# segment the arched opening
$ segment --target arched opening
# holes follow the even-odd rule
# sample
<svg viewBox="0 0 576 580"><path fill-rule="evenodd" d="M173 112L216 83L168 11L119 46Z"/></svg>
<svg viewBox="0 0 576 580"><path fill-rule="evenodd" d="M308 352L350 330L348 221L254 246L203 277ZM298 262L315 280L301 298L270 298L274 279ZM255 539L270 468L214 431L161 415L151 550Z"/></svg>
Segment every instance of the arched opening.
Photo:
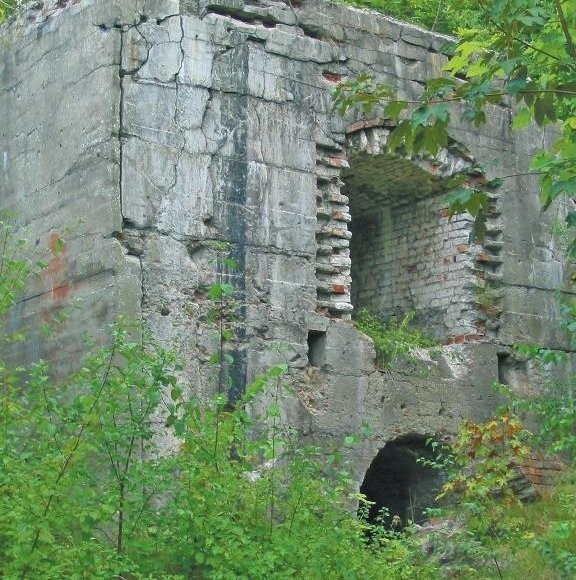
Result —
<svg viewBox="0 0 576 580"><path fill-rule="evenodd" d="M410 311L414 312L413 324L429 335L441 339L457 335L470 335L477 332L477 314L474 307L475 257L479 249L469 242L474 222L467 213L449 218L445 194L468 177L468 173L475 171L471 160L458 151L442 150L435 159L421 158L412 160L380 152L379 143L384 142L389 131L381 126L350 136L348 159L350 168L342 171L343 193L347 196L350 210L351 301L355 311L366 308L384 320L394 316L400 317Z"/></svg>
<svg viewBox="0 0 576 580"><path fill-rule="evenodd" d="M380 523L390 528L404 527L409 521L420 523L426 520L426 509L434 506L436 497L445 479L445 472L426 463L425 459L432 460L434 456L432 448L427 444L428 437L417 434L407 434L387 443L378 453L368 468L359 491L373 504L368 511L368 520L373 523ZM381 519L382 509L385 508L387 515Z"/></svg>

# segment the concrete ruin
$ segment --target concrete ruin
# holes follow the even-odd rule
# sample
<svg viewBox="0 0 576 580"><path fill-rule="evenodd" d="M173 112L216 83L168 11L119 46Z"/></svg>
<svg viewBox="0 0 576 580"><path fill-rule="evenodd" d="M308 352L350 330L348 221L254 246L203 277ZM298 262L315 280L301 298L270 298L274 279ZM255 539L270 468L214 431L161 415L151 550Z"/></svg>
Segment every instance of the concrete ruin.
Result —
<svg viewBox="0 0 576 580"><path fill-rule="evenodd" d="M63 252L48 252L49 264L10 313L8 328L34 328L66 307L70 318L47 338L30 333L27 342L3 354L9 362L49 358L61 374L76 366L88 347L77 337L87 334L95 344L106 342L107 326L121 315L143 322L159 340L180 352L185 362L184 379L197 394L214 392L208 359L218 344L208 320L207 286L220 279L234 284L237 306L228 396L235 398L252 378L276 361L288 361L292 391L282 395L282 418L299 429L301 436L330 447L368 423L372 433L348 454L358 483L387 442L455 431L462 418L482 419L498 403L490 385L498 380L526 390L539 380L529 365L514 358L509 347L517 341L533 341L552 349L570 349L559 328L559 293L570 293L561 244L550 232L564 208L541 213L536 179L528 174L529 158L551 138L536 128L513 133L509 107L491 107L485 127L474 128L454 120L450 146L433 158L400 159L384 152L390 127L375 114L368 118L355 111L343 119L332 111L332 90L339 81L368 71L397 89L400 98L416 99L428 77L437 76L447 59L441 50L447 38L378 14L317 0L289 2L266 0L45 0L0 28L0 208L14 210L31 247L50 248L59 237L67 240ZM414 310L416 324L444 345L418 362L400 361L388 371L377 368L372 342L353 327L351 314L362 306L386 316ZM470 243L471 217L449 218L445 200L446 180L457 174L476 184L504 176L503 185L490 193L492 204L484 243ZM216 242L226 242L237 267L223 267Z"/></svg>

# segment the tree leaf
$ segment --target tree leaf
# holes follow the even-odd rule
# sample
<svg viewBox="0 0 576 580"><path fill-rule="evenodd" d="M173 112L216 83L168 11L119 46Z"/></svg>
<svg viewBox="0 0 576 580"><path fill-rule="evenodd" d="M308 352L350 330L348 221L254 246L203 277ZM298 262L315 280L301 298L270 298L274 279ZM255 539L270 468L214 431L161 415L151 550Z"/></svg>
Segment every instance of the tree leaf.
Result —
<svg viewBox="0 0 576 580"><path fill-rule="evenodd" d="M397 122L400 115L407 107L408 105L406 102L394 100L387 103L383 111L383 116L390 119L395 122Z"/></svg>
<svg viewBox="0 0 576 580"><path fill-rule="evenodd" d="M512 126L514 130L518 130L527 128L533 118L533 110L529 108L524 107L515 113L512 122Z"/></svg>
<svg viewBox="0 0 576 580"><path fill-rule="evenodd" d="M414 128L420 125L427 125L428 121L432 114L431 110L426 104L416 109L412 114L410 120L412 127Z"/></svg>

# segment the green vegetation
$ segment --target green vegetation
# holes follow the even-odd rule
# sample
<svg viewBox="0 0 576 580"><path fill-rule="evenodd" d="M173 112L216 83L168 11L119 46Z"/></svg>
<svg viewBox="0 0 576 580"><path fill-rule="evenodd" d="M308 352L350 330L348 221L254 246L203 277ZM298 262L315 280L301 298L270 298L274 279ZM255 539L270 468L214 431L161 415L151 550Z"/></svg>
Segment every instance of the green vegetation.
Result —
<svg viewBox="0 0 576 580"><path fill-rule="evenodd" d="M518 577L573 578L576 574L576 523L573 516L573 508L576 503L576 475L573 470L559 480L550 495L529 503L517 503L509 507L507 516L509 521L521 522L523 526L514 545L514 552L504 542L499 548L502 560L507 564L505 578L513 579Z"/></svg>
<svg viewBox="0 0 576 580"><path fill-rule="evenodd" d="M481 24L481 11L478 6L477 0L462 0L458 1L452 0L335 0L345 4L378 11L386 15L427 28L433 31L449 34L456 34L460 28L468 28Z"/></svg>
<svg viewBox="0 0 576 580"><path fill-rule="evenodd" d="M576 572L576 528L573 516L573 506L576 499L576 482L573 469L557 483L550 494L529 502L497 500L493 498L480 504L460 502L456 508L448 512L444 520L440 519L429 533L424 544L434 560L444 560L442 577L479 579L496 578L515 580L520 577L561 579L573 578ZM443 521L449 525L442 526Z"/></svg>
<svg viewBox="0 0 576 580"><path fill-rule="evenodd" d="M377 364L383 368L389 368L401 357L413 359L414 349L429 348L436 346L438 342L424 336L421 332L409 326L414 316L413 312L406 313L399 322L394 316L385 322L365 308L361 308L354 320L355 327L373 340L376 352Z"/></svg>
<svg viewBox="0 0 576 580"><path fill-rule="evenodd" d="M519 475L519 467L536 448L530 446L537 434L529 433L510 407L505 407L484 423L464 422L454 444L450 447L440 446L437 467L447 470L450 475L439 497L448 499L452 507L442 510L436 509L430 510L432 517L442 516L431 528L424 543L433 560L446 562L443 571L445 576L457 578L506 578L511 580L524 574L537 578L572 578L576 572L576 526L572 508L576 499L576 469L569 463L565 473L556 482L550 493L523 502L519 498L520 494L528 491ZM573 452L563 457L572 462L575 456Z"/></svg>
<svg viewBox="0 0 576 580"><path fill-rule="evenodd" d="M0 23L1 23L13 14L16 10L20 4L20 0L0 0Z"/></svg>
<svg viewBox="0 0 576 580"><path fill-rule="evenodd" d="M379 530L371 544L365 542L372 525L353 517L348 496L352 486L336 452L327 456L325 450L299 445L293 432L283 423L279 403L286 365L275 365L248 387L242 398L232 404L224 392L205 402L196 399L191 388L178 379L178 359L147 336L143 342L131 339L128 331L120 326L111 331L111 345L85 360L79 371L60 384L51 379L48 365L40 360L29 367L11 370L1 365L0 444L0 574L1 578L321 578L435 578L435 566L426 564L413 539ZM28 277L43 266L18 257L23 242L13 241L9 219L0 220L0 247L4 248L0 268L0 311L5 313ZM209 288L215 311L221 315L233 290L222 281ZM269 402L264 416L253 418L246 408L259 395ZM161 437L170 437L174 454L160 453ZM222 342L229 339L227 325L214 327ZM227 359L217 353L213 363L219 367Z"/></svg>

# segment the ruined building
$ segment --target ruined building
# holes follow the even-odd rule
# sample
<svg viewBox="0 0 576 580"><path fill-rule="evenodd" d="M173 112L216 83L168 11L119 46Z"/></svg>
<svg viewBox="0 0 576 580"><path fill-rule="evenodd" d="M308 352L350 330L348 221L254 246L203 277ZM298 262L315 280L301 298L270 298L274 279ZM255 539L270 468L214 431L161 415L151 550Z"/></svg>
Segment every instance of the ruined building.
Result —
<svg viewBox="0 0 576 580"><path fill-rule="evenodd" d="M416 98L426 79L439 74L446 58L440 49L448 39L380 15L319 0L292 2L265 0L46 0L0 28L0 206L14 211L32 248L53 248L58 238L67 240L63 252L47 251L48 267L11 312L10 329L34 327L66 306L70 318L48 338L34 336L4 358L28 362L41 356L51 360L57 373L73 368L88 347L78 338L85 334L98 344L120 314L144 322L158 339L176 349L185 359L184 379L199 394L214 388L208 363L215 346L214 329L206 319L209 285L220 279L234 286L237 304L227 388L234 399L250 379L276 361L288 361L292 391L283 394L282 413L307 438L329 446L368 423L372 432L351 454L356 479L378 480L390 456L412 454L422 449L427 435L454 431L463 417L478 419L488 415L497 403L490 385L498 380L524 390L536 383L532 368L510 354L513 342L532 340L553 349L568 349L558 326L558 290L568 292L561 248L551 230L563 208L541 214L536 180L527 174L530 156L550 139L535 127L521 133L511 131L509 108L491 107L485 127L475 128L454 122L450 146L433 158L396 158L383 153L390 127L383 120L354 113L343 119L332 111L332 90L339 81L367 71L396 88L400 98ZM373 343L353 327L351 315L363 306L384 316L415 311L414 323L443 344L432 357L399 363L385 371L376 367ZM448 177L463 174L473 184L505 176L501 186L491 192L491 208L484 243L470 243L471 219L463 215L449 219L444 195ZM394 485L414 486L409 468ZM222 260L225 250L235 260L233 269Z"/></svg>

